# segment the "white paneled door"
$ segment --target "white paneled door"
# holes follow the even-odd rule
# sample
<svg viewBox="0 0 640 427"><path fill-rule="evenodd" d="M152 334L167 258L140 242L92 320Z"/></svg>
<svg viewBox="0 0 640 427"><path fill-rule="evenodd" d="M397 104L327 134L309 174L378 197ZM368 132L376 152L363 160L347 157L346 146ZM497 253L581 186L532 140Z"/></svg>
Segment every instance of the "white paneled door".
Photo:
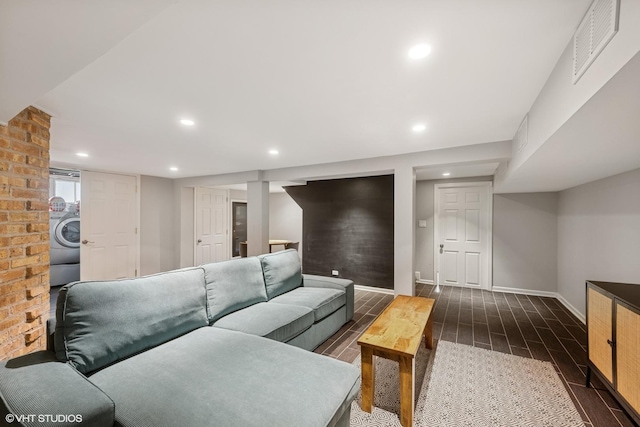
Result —
<svg viewBox="0 0 640 427"><path fill-rule="evenodd" d="M228 207L228 194L227 190L214 189L210 188L195 188L195 247L194 251L195 257L195 265L199 265L226 260L230 258L230 254L228 248L228 223L227 219Z"/></svg>
<svg viewBox="0 0 640 427"><path fill-rule="evenodd" d="M435 276L441 285L450 285L471 287L490 290L491 282L491 233L492 191L490 182L477 182L478 183L442 184L435 184L435 236L434 240L436 259L436 272Z"/></svg>
<svg viewBox="0 0 640 427"><path fill-rule="evenodd" d="M135 176L82 171L81 176L81 280L105 280L137 277L138 243L137 229L138 225L137 180Z"/></svg>

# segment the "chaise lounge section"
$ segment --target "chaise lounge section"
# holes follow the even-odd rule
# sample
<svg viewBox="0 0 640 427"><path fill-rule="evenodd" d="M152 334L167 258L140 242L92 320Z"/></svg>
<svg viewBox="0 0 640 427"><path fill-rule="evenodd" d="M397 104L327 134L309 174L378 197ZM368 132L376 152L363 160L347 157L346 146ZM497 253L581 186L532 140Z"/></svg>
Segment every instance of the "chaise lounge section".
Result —
<svg viewBox="0 0 640 427"><path fill-rule="evenodd" d="M359 388L359 371L351 365L309 352L351 319L353 312L353 283L346 280L302 275L297 251L293 250L218 263L129 280L94 282L79 282L65 286L59 294L55 332L55 352L44 351L0 363L0 388L2 419L9 414L15 417L14 425L43 426L37 416L45 414L75 415L67 424L76 426L77 416L82 417L82 425L107 426L173 426L177 425L274 426L348 426L351 403ZM51 425L67 425L57 421Z"/></svg>

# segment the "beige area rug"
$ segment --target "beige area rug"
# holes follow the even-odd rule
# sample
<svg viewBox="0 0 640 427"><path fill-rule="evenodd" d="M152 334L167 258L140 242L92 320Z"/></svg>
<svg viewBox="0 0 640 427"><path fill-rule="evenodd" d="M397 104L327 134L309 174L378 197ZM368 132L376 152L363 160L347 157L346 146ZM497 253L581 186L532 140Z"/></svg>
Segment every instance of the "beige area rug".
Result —
<svg viewBox="0 0 640 427"><path fill-rule="evenodd" d="M438 341L434 357L430 357L434 350L426 350L423 342L416 359L416 388L417 400L414 417L414 426L452 426L494 427L533 426L585 426L551 363L539 361L445 341ZM360 409L360 394L353 403L350 423L352 427L365 426L399 426L399 406L398 363L378 357L376 361L375 407L371 415ZM360 368L359 358L353 364Z"/></svg>

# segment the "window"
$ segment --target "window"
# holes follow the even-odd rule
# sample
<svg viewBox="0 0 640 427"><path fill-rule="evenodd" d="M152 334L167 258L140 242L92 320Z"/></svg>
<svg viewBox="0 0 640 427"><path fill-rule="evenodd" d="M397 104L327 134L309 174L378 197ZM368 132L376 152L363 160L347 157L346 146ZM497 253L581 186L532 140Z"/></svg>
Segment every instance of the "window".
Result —
<svg viewBox="0 0 640 427"><path fill-rule="evenodd" d="M80 199L80 182L74 180L55 178L51 178L50 183L50 196L57 196L61 197L68 203L77 203Z"/></svg>

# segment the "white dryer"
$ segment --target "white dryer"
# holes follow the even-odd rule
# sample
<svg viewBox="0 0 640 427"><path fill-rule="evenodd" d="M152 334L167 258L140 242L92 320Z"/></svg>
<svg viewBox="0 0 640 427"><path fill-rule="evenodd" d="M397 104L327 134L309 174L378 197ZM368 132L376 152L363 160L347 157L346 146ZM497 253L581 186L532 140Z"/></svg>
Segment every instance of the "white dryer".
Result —
<svg viewBox="0 0 640 427"><path fill-rule="evenodd" d="M50 286L58 286L80 280L80 219L79 212L65 210L63 211L50 211Z"/></svg>
<svg viewBox="0 0 640 427"><path fill-rule="evenodd" d="M60 264L80 263L80 218L78 213L62 212L50 212L50 245L51 247L50 260L51 265Z"/></svg>

